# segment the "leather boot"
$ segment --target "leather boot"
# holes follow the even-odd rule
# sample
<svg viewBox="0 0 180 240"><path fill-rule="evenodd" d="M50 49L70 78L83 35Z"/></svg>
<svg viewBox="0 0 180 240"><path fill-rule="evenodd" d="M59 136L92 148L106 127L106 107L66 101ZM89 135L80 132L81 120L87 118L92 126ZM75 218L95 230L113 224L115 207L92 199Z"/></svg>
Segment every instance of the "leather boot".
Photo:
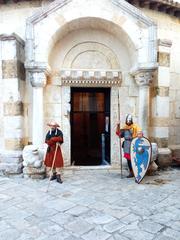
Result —
<svg viewBox="0 0 180 240"><path fill-rule="evenodd" d="M63 182L61 179L61 177L59 173L57 176L56 174L57 182L62 184Z"/></svg>
<svg viewBox="0 0 180 240"><path fill-rule="evenodd" d="M57 178L56 173L53 173L53 174L50 179L50 181L55 180Z"/></svg>

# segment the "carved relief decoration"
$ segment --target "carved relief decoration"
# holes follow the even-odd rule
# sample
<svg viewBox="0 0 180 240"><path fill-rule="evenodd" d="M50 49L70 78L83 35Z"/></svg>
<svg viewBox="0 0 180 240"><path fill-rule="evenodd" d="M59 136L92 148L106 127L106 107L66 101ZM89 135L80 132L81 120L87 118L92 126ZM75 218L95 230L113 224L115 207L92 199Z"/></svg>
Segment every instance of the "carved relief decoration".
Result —
<svg viewBox="0 0 180 240"><path fill-rule="evenodd" d="M100 86L104 87L107 86L120 85L122 80L122 76L121 71L110 70L106 71L98 70L61 70L59 75L58 75L61 82L61 85L76 86L96 86L94 87Z"/></svg>
<svg viewBox="0 0 180 240"><path fill-rule="evenodd" d="M132 74L134 77L137 84L137 85L142 86L150 86L152 84L154 77L155 69L140 69L138 70L134 73Z"/></svg>

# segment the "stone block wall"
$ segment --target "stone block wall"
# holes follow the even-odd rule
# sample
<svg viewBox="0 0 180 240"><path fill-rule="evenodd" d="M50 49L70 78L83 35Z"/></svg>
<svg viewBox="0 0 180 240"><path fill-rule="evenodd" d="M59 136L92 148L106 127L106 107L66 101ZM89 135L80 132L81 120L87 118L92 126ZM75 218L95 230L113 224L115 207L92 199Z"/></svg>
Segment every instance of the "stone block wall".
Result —
<svg viewBox="0 0 180 240"><path fill-rule="evenodd" d="M21 151L24 145L25 138L24 131L24 118L23 105L25 85L24 53L24 43L16 34L9 35L0 35L1 51L1 57L0 61L1 71L1 104L2 130L0 137L2 143L0 149L0 170L1 172L5 171L7 173L20 173L22 165L22 160Z"/></svg>
<svg viewBox="0 0 180 240"><path fill-rule="evenodd" d="M159 39L158 44L158 68L156 76L154 78L154 83L151 89L151 110L152 108L151 117L151 136L150 136L152 141L158 143L159 148L163 148L168 147L169 131L169 113L170 115L169 106L169 97L170 75L170 52L172 43L169 40Z"/></svg>
<svg viewBox="0 0 180 240"><path fill-rule="evenodd" d="M162 70L159 76L161 80L160 85L161 83L161 89L158 89L159 93L158 95L164 97L164 103L165 108L161 107L161 111L164 115L166 112L169 107L169 120L165 115L162 119L159 119L158 125L166 128L163 132L167 132L167 125L168 127L168 143L166 137L162 138L163 141L161 145L163 147L168 145L166 144L173 145L180 145L180 60L179 62L180 56L180 50L179 46L180 40L180 23L178 18L165 14L147 9L143 9L144 13L153 19L157 23L158 29L157 27L158 33L158 39L168 39L172 44L171 48L169 52L162 50L160 54L159 52L160 67ZM165 101L168 96L169 98L169 106ZM170 85L167 89L167 82ZM162 102L162 98L161 98L160 102ZM154 119L154 121L158 120L158 119ZM169 73L168 70L168 65L169 67Z"/></svg>

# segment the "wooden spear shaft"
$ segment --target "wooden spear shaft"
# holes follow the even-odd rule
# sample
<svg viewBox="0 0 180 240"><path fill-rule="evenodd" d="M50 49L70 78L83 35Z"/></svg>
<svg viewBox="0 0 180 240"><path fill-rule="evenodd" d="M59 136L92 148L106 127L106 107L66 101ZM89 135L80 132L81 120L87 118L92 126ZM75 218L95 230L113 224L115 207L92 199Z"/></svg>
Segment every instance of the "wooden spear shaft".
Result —
<svg viewBox="0 0 180 240"><path fill-rule="evenodd" d="M120 160L121 174L121 179L122 177L122 151L121 142L121 138L119 135L119 146L120 156ZM118 111L119 125L120 123L120 101L119 92L119 88L118 91Z"/></svg>

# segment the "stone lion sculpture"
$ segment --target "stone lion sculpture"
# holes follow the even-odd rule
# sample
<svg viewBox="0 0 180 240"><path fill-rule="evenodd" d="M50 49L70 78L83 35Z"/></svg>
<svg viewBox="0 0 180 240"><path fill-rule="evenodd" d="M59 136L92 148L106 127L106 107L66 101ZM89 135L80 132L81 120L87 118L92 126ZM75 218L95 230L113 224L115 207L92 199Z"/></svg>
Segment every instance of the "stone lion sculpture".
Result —
<svg viewBox="0 0 180 240"><path fill-rule="evenodd" d="M44 156L47 146L45 145L41 146L43 147L38 147L34 145L28 145L24 147L22 155L23 157L23 167L24 165L23 171L24 177L39 178L44 178L45 176L45 168L43 164Z"/></svg>

